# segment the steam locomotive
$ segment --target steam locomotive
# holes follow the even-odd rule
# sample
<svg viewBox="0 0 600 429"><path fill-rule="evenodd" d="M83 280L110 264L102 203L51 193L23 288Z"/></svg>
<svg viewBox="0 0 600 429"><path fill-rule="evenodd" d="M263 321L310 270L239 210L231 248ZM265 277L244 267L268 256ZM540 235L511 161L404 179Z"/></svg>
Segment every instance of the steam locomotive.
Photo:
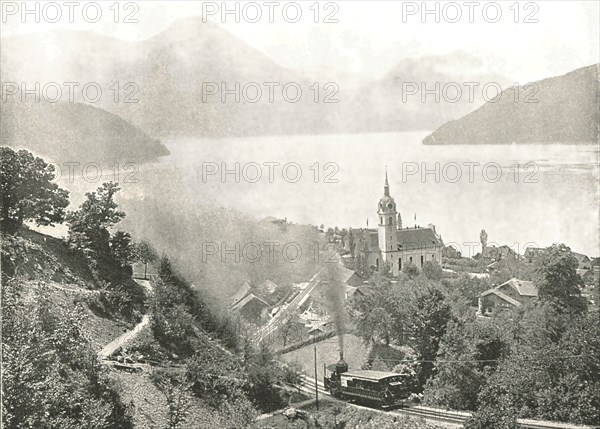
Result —
<svg viewBox="0 0 600 429"><path fill-rule="evenodd" d="M324 377L324 388L330 392L332 396L345 400L352 399L363 402L371 403L383 408L387 408L404 403L410 394L403 376L397 373L370 370L348 371L348 364L344 361L342 352L340 352L340 359L338 363L328 367Z"/></svg>

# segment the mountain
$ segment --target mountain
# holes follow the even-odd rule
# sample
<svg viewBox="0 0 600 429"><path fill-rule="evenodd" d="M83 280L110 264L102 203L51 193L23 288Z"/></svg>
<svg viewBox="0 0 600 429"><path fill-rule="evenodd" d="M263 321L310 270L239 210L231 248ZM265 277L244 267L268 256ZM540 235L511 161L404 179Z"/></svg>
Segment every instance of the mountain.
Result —
<svg viewBox="0 0 600 429"><path fill-rule="evenodd" d="M487 103L475 111L459 119L445 124L424 139L424 144L500 144L523 143L590 143L597 142L600 128L600 91L598 79L599 65L592 65L571 72L562 76L545 79L522 87L510 87L503 91L498 101Z"/></svg>
<svg viewBox="0 0 600 429"><path fill-rule="evenodd" d="M360 89L348 111L349 116L358 111L361 115L348 122L347 126L357 131L388 131L433 129L450 120L458 118L484 103L481 87L491 82L502 87L510 82L508 78L488 70L481 60L463 51L457 51L446 55L432 55L419 58L409 58L401 60L381 78L367 83ZM470 100L467 82L475 82L479 85L473 91L473 96ZM426 91L437 92L438 98L433 94ZM410 90L418 92L411 96Z"/></svg>
<svg viewBox="0 0 600 429"><path fill-rule="evenodd" d="M169 153L165 146L125 120L102 109L87 104L60 102L55 104L46 102L37 103L33 102L23 103L12 98L8 98L0 107L0 126L2 130L0 137L0 145L15 147L24 147L53 161L88 163L95 162L102 166L120 162L135 162L140 163L153 161Z"/></svg>
<svg viewBox="0 0 600 429"><path fill-rule="evenodd" d="M91 33L60 30L41 34L2 38L1 63L4 81L27 82L30 86L37 82L79 82L82 86L88 82L96 82L103 90L103 97L95 105L121 117L154 136L184 135L207 136L282 134L309 131L323 123L322 107L314 103L309 88L312 82L278 65L268 57L215 24L202 22L202 18L185 18L177 21L164 31L149 39L132 43ZM243 98L237 103L231 95L223 104L219 94L203 98L203 82L226 83L228 89L239 83L241 89L246 83L257 84L263 93L258 103L245 102ZM298 103L285 102L282 97L282 86L289 82L296 82L304 90ZM134 102L126 103L122 98L115 102L111 88L116 82L121 90L121 97L132 94ZM281 83L275 90L275 102L270 104L266 82ZM76 101L83 101L80 92L76 91ZM39 67L31 63L30 58L35 58ZM128 82L134 85L126 89Z"/></svg>
<svg viewBox="0 0 600 429"><path fill-rule="evenodd" d="M164 137L176 135L209 137L408 130L433 129L447 121L461 116L482 103L478 98L469 103L467 95L463 93L458 104L444 101L437 103L431 97L423 104L418 94L406 101L402 99L402 82L426 83L427 88L454 82L460 85L468 81L508 83L506 79L488 72L478 59L460 51L447 55L402 60L382 78L367 81L357 89L350 89L341 81L327 87L327 70L320 76L304 77L278 64L267 56L216 24L203 22L201 17L178 19L170 27L153 37L137 42L128 42L91 33L60 30L2 39L1 64L5 81L27 82L31 85L35 82L96 82L105 90L102 99L93 105L118 115L153 136ZM245 84L250 83L245 101L243 94L237 103L231 94L223 103L219 94L203 97L203 83L225 84L229 90L238 82L242 93ZM282 87L291 81L303 90L298 102L284 101ZM114 101L111 89L117 81L122 95L133 95L134 102ZM264 82L275 82L279 84L274 90L274 102L269 102L269 89ZM247 99L254 97L256 86L262 91L260 101L253 103ZM327 96L337 99L337 103L324 103ZM292 98L295 94L295 88L289 88L287 94ZM123 88L129 81L135 84L128 89ZM316 101L315 81L319 89ZM36 58L37 67L29 58ZM82 101L78 90L77 100Z"/></svg>

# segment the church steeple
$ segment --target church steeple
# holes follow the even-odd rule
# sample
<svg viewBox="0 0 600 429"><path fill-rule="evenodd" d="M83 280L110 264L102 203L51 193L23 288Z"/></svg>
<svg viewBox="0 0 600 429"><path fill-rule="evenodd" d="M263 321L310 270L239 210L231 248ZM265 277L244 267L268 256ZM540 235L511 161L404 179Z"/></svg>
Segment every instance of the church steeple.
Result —
<svg viewBox="0 0 600 429"><path fill-rule="evenodd" d="M381 198L378 205L378 216L379 220L378 229L378 240L379 246L384 255L398 251L397 240L397 219L396 204L394 200L390 195L388 175L386 166L384 189L384 194ZM384 260L388 261L388 256L384 256Z"/></svg>
<svg viewBox="0 0 600 429"><path fill-rule="evenodd" d="M386 167L385 178L384 191L384 195L389 197L390 196L389 191L389 185L387 171L387 165Z"/></svg>

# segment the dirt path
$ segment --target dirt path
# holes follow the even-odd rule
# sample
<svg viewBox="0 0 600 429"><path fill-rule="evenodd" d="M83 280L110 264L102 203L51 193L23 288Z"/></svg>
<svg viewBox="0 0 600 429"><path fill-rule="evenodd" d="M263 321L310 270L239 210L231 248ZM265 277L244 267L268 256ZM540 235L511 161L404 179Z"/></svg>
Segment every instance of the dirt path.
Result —
<svg viewBox="0 0 600 429"><path fill-rule="evenodd" d="M145 314L142 318L141 322L137 324L134 328L115 339L103 348L98 354L98 358L102 360L107 358L115 352L116 350L135 338L145 329L150 325L150 314ZM153 292L152 284L147 280L133 279L146 290L147 295L151 295Z"/></svg>
<svg viewBox="0 0 600 429"><path fill-rule="evenodd" d="M150 321L150 316L147 314L143 316L142 321L135 326L132 330L128 331L107 345L98 353L98 357L101 359L107 358L119 348L135 338L149 325Z"/></svg>

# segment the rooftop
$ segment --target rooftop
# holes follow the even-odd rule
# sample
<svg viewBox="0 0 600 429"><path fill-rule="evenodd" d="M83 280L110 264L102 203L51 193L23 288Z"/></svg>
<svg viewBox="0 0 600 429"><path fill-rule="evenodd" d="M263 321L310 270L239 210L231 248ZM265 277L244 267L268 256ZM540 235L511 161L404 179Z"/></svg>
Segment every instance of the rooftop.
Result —
<svg viewBox="0 0 600 429"><path fill-rule="evenodd" d="M241 300L234 304L231 308L232 311L237 311L244 307L251 301L255 299L265 306L269 306L269 304L261 298L256 295L252 294L254 293L250 293L247 295Z"/></svg>
<svg viewBox="0 0 600 429"><path fill-rule="evenodd" d="M418 227L397 229L396 231L399 248L398 250L409 250L429 248L439 246L443 246L443 243L439 237L432 228L426 227ZM377 229L363 229L362 231L366 234L367 242L370 251L375 251L380 250L379 245L379 234Z"/></svg>
<svg viewBox="0 0 600 429"><path fill-rule="evenodd" d="M520 280L516 278L513 278L497 287L499 288L506 284L509 284L518 291L519 294L523 296L538 296L538 291L534 284L530 281Z"/></svg>
<svg viewBox="0 0 600 429"><path fill-rule="evenodd" d="M379 371L369 370L358 370L354 371L350 371L342 374L344 376L355 378L361 378L373 380L377 380L378 381L390 377L399 376L398 373Z"/></svg>

